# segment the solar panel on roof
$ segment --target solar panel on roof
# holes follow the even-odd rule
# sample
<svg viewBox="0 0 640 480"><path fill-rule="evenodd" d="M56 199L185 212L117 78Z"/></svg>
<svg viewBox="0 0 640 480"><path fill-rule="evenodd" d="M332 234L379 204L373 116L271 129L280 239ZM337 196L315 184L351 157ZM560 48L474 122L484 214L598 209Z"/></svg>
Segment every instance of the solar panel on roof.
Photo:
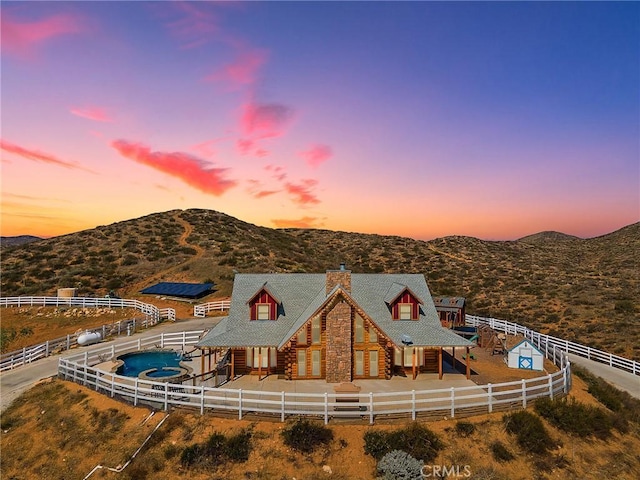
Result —
<svg viewBox="0 0 640 480"><path fill-rule="evenodd" d="M212 283L193 283L171 282L161 282L141 290L141 293L146 294L164 295L191 298L197 298L205 295L210 292L214 284Z"/></svg>

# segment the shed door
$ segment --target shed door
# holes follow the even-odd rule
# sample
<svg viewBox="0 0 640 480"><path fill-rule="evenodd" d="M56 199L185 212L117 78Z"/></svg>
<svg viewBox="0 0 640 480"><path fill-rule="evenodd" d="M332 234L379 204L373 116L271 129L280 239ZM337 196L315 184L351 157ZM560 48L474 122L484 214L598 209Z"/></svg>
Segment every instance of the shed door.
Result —
<svg viewBox="0 0 640 480"><path fill-rule="evenodd" d="M533 366L532 349L530 348L521 348L519 353L518 368L523 369L528 369L532 370Z"/></svg>

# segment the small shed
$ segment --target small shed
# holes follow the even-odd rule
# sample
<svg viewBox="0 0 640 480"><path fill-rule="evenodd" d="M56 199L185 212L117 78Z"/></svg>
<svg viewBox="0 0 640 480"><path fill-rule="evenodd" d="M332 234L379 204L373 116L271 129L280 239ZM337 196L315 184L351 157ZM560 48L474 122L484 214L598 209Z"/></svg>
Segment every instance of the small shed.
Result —
<svg viewBox="0 0 640 480"><path fill-rule="evenodd" d="M441 322L441 325L446 328L464 327L466 323L466 299L463 297L432 297Z"/></svg>
<svg viewBox="0 0 640 480"><path fill-rule="evenodd" d="M528 340L524 339L516 345L507 351L507 365L512 368L541 371L543 370L544 357L543 353Z"/></svg>

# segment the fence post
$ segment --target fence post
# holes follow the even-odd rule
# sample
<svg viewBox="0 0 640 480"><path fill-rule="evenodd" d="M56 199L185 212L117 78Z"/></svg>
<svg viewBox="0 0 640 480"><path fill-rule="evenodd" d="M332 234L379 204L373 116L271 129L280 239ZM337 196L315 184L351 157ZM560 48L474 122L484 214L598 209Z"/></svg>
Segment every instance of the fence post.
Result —
<svg viewBox="0 0 640 480"><path fill-rule="evenodd" d="M49 341L47 340L45 344L45 357L48 357L49 355Z"/></svg>
<svg viewBox="0 0 640 480"><path fill-rule="evenodd" d="M67 337L66 346L66 350L69 350L70 348L70 336L68 333Z"/></svg>
<svg viewBox="0 0 640 480"><path fill-rule="evenodd" d="M141 349L141 339L139 338L137 342L137 350L140 351ZM135 327L134 328L135 330Z"/></svg>
<svg viewBox="0 0 640 480"><path fill-rule="evenodd" d="M281 391L281 422L284 422L285 420L285 392L283 391Z"/></svg>
<svg viewBox="0 0 640 480"><path fill-rule="evenodd" d="M201 399L200 412L202 416L204 413L204 407L205 391L205 387L203 384L201 387Z"/></svg>
<svg viewBox="0 0 640 480"><path fill-rule="evenodd" d="M553 381L552 374L549 374L548 376L549 394L551 400L553 400L554 397L553 392Z"/></svg>
<svg viewBox="0 0 640 480"><path fill-rule="evenodd" d="M115 357L115 345L112 345L111 348L111 360L113 361Z"/></svg>
<svg viewBox="0 0 640 480"><path fill-rule="evenodd" d="M139 379L137 376L134 380L134 406L137 406L138 400L138 387Z"/></svg>
<svg viewBox="0 0 640 480"><path fill-rule="evenodd" d="M451 387L451 394L450 398L451 402L451 418L454 418L455 416L455 388L453 387Z"/></svg>
<svg viewBox="0 0 640 480"><path fill-rule="evenodd" d="M161 334L161 348L164 348L164 335L165 335L163 331Z"/></svg>
<svg viewBox="0 0 640 480"><path fill-rule="evenodd" d="M523 408L525 408L527 407L526 388L526 383L524 379L522 379L522 392Z"/></svg>
<svg viewBox="0 0 640 480"><path fill-rule="evenodd" d="M416 407L415 390L412 390L411 394L412 410L412 420L415 420L416 418Z"/></svg>
<svg viewBox="0 0 640 480"><path fill-rule="evenodd" d="M325 425L328 424L328 394L326 391L324 394L324 423Z"/></svg>
<svg viewBox="0 0 640 480"><path fill-rule="evenodd" d="M22 355L23 363L21 364L25 365L26 363L26 347L23 347L22 351Z"/></svg>
<svg viewBox="0 0 640 480"><path fill-rule="evenodd" d="M90 352L86 351L84 353L84 363L85 367L87 366L88 362L88 355L89 353Z"/></svg>
<svg viewBox="0 0 640 480"><path fill-rule="evenodd" d="M487 384L488 388L488 412L491 413L492 413L493 409L492 400L492 384L490 383Z"/></svg>
<svg viewBox="0 0 640 480"><path fill-rule="evenodd" d="M239 420L243 419L242 418L242 389L239 389L238 392L238 410Z"/></svg>
<svg viewBox="0 0 640 480"><path fill-rule="evenodd" d="M169 382L165 382L165 396L164 400L165 400L164 410L167 411L168 409L168 386Z"/></svg>
<svg viewBox="0 0 640 480"><path fill-rule="evenodd" d="M369 414L370 420L370 425L373 425L374 421L373 402L373 392L369 392L369 404L370 416Z"/></svg>
<svg viewBox="0 0 640 480"><path fill-rule="evenodd" d="M112 373L111 378L111 397L113 398L115 394L115 377Z"/></svg>

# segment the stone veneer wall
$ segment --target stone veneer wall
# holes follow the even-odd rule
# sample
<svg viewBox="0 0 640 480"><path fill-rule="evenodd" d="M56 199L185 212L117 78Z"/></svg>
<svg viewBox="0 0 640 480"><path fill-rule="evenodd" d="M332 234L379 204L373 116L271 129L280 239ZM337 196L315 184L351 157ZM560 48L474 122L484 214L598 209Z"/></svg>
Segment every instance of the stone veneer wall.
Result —
<svg viewBox="0 0 640 480"><path fill-rule="evenodd" d="M346 292L351 293L351 272L347 270L331 270L326 272L326 291L327 295L336 285L341 285Z"/></svg>
<svg viewBox="0 0 640 480"><path fill-rule="evenodd" d="M352 315L351 306L345 302L338 302L326 317L326 379L327 383L351 382L352 362L351 342L352 338Z"/></svg>

